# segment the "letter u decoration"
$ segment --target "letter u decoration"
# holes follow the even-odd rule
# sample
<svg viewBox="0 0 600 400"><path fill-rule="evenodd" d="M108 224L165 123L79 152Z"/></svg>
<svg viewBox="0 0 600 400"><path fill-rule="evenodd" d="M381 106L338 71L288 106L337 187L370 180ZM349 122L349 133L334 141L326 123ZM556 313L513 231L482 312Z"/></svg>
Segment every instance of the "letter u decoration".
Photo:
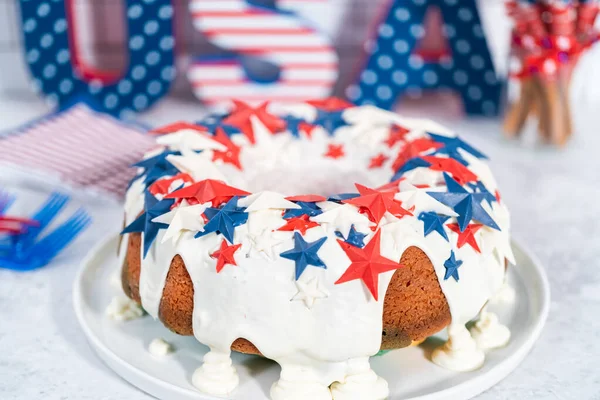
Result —
<svg viewBox="0 0 600 400"><path fill-rule="evenodd" d="M82 59L77 41L77 28L74 16L73 0L19 0L24 37L25 57L32 76L34 88L45 96L48 101L62 107L77 96L91 98L102 110L118 116L145 110L167 93L176 74L174 61L173 10L170 0L122 0L125 8L127 40L127 64L124 71L118 73L96 70L86 65Z"/></svg>

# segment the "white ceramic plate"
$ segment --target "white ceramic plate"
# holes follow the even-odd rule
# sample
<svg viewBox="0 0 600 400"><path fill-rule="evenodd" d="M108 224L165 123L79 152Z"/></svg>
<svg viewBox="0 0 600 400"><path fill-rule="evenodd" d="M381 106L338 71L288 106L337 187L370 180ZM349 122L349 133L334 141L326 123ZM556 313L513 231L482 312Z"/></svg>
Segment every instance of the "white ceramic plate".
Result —
<svg viewBox="0 0 600 400"><path fill-rule="evenodd" d="M142 390L160 399L214 399L195 390L191 383L192 372L200 365L207 348L192 338L177 336L149 317L126 322L115 322L105 317L105 310L111 299L121 291L113 279L118 268L116 255L117 237L112 236L92 250L84 262L74 284L74 304L77 317L91 345L103 361L119 375ZM484 367L474 372L460 373L445 370L432 363L428 357L432 349L443 340L443 334L430 338L421 346L393 351L372 359L372 368L390 384L390 399L467 399L485 391L509 374L522 361L539 336L549 310L549 285L544 271L537 259L517 244L512 243L518 266L509 270L508 281L516 292L515 302L490 307L512 331L511 343L505 348L488 352ZM269 388L278 378L280 370L276 363L256 356L247 356L234 353L233 360L240 376L240 384L233 398L239 400L268 399ZM158 358L148 352L149 343L160 336L172 344L177 350L169 356Z"/></svg>

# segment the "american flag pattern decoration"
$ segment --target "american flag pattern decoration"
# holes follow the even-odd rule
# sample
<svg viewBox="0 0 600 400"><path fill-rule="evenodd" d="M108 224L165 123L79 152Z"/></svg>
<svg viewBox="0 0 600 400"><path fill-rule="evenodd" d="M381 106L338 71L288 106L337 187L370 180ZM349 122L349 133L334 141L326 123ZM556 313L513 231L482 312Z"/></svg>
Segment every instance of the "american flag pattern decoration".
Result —
<svg viewBox="0 0 600 400"><path fill-rule="evenodd" d="M194 26L216 46L227 51L226 55L215 57L203 57L196 59L187 73L196 96L206 103L222 103L234 98L250 103L259 103L264 101L291 102L328 97L338 77L338 57L329 38L315 29L306 21L300 18L293 10L303 5L301 0L290 0L278 2L278 8L258 6L243 0L191 0L190 5ZM277 67L280 73L266 81L251 74L244 64L249 58ZM323 0L312 0L317 3Z"/></svg>
<svg viewBox="0 0 600 400"><path fill-rule="evenodd" d="M140 158L146 151L156 146L153 138L142 133L141 129L121 122L113 117L95 111L82 102L64 111L50 115L0 138L0 163L6 163L56 176L63 181L76 185L100 190L121 196L125 192L128 182L136 172L128 167Z"/></svg>

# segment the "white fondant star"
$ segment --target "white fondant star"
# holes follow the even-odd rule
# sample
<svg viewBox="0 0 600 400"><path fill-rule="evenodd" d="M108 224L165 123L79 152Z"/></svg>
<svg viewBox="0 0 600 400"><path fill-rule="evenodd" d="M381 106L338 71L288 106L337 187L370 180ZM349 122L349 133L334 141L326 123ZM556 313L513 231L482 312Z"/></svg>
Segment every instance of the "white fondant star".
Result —
<svg viewBox="0 0 600 400"><path fill-rule="evenodd" d="M214 150L225 151L228 149L224 145L212 139L207 135L191 129L183 129L171 134L160 136L157 139L157 143L168 146L173 149L182 150Z"/></svg>
<svg viewBox="0 0 600 400"><path fill-rule="evenodd" d="M317 299L323 299L328 297L329 293L321 288L317 277L314 277L306 282L300 280L296 281L296 285L298 289L297 294L290 300L294 301L303 300L307 308L311 309Z"/></svg>
<svg viewBox="0 0 600 400"><path fill-rule="evenodd" d="M274 260L274 254L273 247L283 242L286 239L281 237L276 237L274 232L269 229L265 229L261 234L255 235L250 234L250 240L251 240L253 249L263 256L268 260Z"/></svg>
<svg viewBox="0 0 600 400"><path fill-rule="evenodd" d="M164 214L157 217L152 220L154 222L169 224L169 226L163 237L162 244L171 239L174 245L177 242L185 231L200 231L204 230L204 222L202 215L207 208L211 206L210 202L207 203L189 206L180 206Z"/></svg>
<svg viewBox="0 0 600 400"><path fill-rule="evenodd" d="M414 214L418 216L419 212L426 212L430 211L449 216L456 217L458 214L450 208L435 199L426 193L428 191L436 191L431 188L419 188L406 181L402 181L400 184L400 192L395 195L394 199L401 201L404 208L409 209L415 206L415 210Z"/></svg>
<svg viewBox="0 0 600 400"><path fill-rule="evenodd" d="M509 235L505 233L507 232L494 230L485 226L481 231L481 245L483 253L492 253L501 265L506 258L511 264L516 264L510 241Z"/></svg>
<svg viewBox="0 0 600 400"><path fill-rule="evenodd" d="M175 166L179 170L182 172L187 173L196 181L200 181L206 179L215 179L227 182L227 179L220 170L215 165L211 158L209 152L198 153L190 152L183 152L182 156L171 155L167 156L167 160Z"/></svg>
<svg viewBox="0 0 600 400"><path fill-rule="evenodd" d="M428 168L417 168L407 172L404 176L408 181L414 185L424 185L435 186L444 180L442 172L433 170Z"/></svg>
<svg viewBox="0 0 600 400"><path fill-rule="evenodd" d="M344 237L347 237L353 224L357 231L366 232L370 232L369 227L371 223L367 217L363 214L359 213L358 208L349 204L339 204L332 202L328 202L333 204L330 209L319 215L310 218L311 220L322 224L327 224L326 228L330 231L340 231Z"/></svg>
<svg viewBox="0 0 600 400"><path fill-rule="evenodd" d="M284 225L286 223L282 216L282 210L265 209L249 213L248 220L246 226L250 235L259 235L265 230L273 231Z"/></svg>
<svg viewBox="0 0 600 400"><path fill-rule="evenodd" d="M250 212L269 209L299 209L301 207L294 203L285 199L284 196L278 193L270 191L262 191L243 198L238 201L238 206L247 207L246 212Z"/></svg>

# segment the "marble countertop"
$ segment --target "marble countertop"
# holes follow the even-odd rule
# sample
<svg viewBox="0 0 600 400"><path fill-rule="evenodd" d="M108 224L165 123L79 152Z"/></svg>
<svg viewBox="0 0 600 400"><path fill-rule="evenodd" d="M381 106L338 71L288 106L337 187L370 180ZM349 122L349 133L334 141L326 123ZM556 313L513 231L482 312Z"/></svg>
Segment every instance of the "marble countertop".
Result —
<svg viewBox="0 0 600 400"><path fill-rule="evenodd" d="M600 160L595 151L600 145L600 135L596 131L600 118L597 112L579 108L577 135L567 148L561 151L523 143L507 142L500 137L498 120L462 120L442 115L441 120L489 155L505 201L512 210L513 235L535 252L547 269L552 287L551 311L545 328L537 344L521 365L507 378L480 396L481 399L600 399L600 333L600 242ZM116 202L74 191L74 203L84 202L94 218L94 225L51 265L34 273L16 273L0 269L0 400L43 398L47 400L70 399L84 400L117 399L141 400L151 398L122 380L99 360L88 345L75 318L71 300L73 279L83 256L100 239L120 225L121 206ZM46 112L44 104L31 100L0 100L0 129L11 127ZM197 105L181 106L176 100L167 100L151 113L141 117L147 122L162 123L168 120L197 116ZM18 191L22 197L34 199L36 192L51 191L49 183L24 183L20 177L6 170L0 170L0 187Z"/></svg>

